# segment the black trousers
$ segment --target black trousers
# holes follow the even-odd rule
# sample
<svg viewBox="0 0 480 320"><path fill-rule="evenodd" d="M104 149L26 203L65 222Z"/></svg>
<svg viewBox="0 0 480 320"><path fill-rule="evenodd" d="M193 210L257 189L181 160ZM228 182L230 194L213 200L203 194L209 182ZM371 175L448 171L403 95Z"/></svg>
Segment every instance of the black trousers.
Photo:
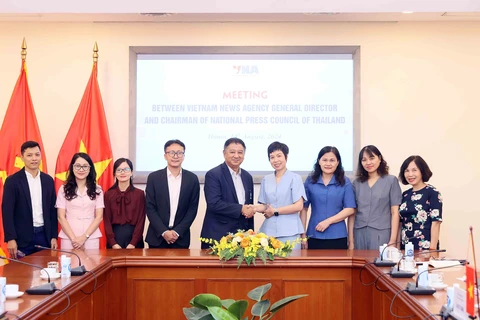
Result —
<svg viewBox="0 0 480 320"><path fill-rule="evenodd" d="M346 236L345 238L331 239L323 239L309 238L308 241L308 249L348 249L348 242Z"/></svg>

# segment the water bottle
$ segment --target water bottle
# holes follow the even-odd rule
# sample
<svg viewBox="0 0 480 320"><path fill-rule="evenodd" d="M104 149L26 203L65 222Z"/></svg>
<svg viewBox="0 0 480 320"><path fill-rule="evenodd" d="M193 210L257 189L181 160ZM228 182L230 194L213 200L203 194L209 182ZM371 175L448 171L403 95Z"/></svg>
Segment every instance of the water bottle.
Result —
<svg viewBox="0 0 480 320"><path fill-rule="evenodd" d="M428 262L424 262L423 264L418 267L418 285L423 287L427 287L429 286L428 271Z"/></svg>
<svg viewBox="0 0 480 320"><path fill-rule="evenodd" d="M6 301L6 277L0 277L0 302L2 303Z"/></svg>
<svg viewBox="0 0 480 320"><path fill-rule="evenodd" d="M67 255L62 255L61 258L61 277L64 278L70 278L71 276L71 258L66 256Z"/></svg>
<svg viewBox="0 0 480 320"><path fill-rule="evenodd" d="M379 247L379 256L382 260L386 260L386 253L385 255L386 251L385 249L387 246L387 244L383 244L383 245Z"/></svg>
<svg viewBox="0 0 480 320"><path fill-rule="evenodd" d="M447 310L451 311L453 310L454 302L454 288L452 285L451 287L447 287L446 292L447 290Z"/></svg>
<svg viewBox="0 0 480 320"><path fill-rule="evenodd" d="M409 242L407 242L405 246L405 260L408 261L413 261L414 252L414 248L413 243Z"/></svg>

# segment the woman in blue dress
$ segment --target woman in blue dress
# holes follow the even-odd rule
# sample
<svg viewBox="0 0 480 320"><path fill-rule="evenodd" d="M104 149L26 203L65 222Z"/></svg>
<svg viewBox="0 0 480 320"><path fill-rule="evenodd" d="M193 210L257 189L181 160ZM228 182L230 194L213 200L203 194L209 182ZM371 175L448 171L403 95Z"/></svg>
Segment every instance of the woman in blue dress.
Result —
<svg viewBox="0 0 480 320"><path fill-rule="evenodd" d="M305 189L308 200L304 204L304 208L301 213L301 219L305 226L308 208L311 204L311 214L306 235L309 238L307 243L302 244L303 248L314 249L348 249L347 236L347 228L344 220L355 213L356 203L353 188L349 178L345 176L341 160L340 154L337 148L330 146L326 146L320 150L312 172L305 182Z"/></svg>
<svg viewBox="0 0 480 320"><path fill-rule="evenodd" d="M400 170L399 177L404 185L410 184L412 188L402 193L402 201L399 211L402 225L401 227L402 247L404 247L406 241L409 237L415 249L435 250L439 248L439 243L440 225L442 221L442 197L439 191L434 187L427 183L433 174L424 159L417 155L408 157L403 163Z"/></svg>
<svg viewBox="0 0 480 320"><path fill-rule="evenodd" d="M299 175L287 170L286 166L289 150L288 146L279 142L274 142L268 146L268 154L269 160L275 172L266 176L262 179L258 201L260 204L255 206L255 211L264 213L265 219L259 231L284 242L288 240L293 241L300 237L304 233L304 229L298 213L303 207L304 201L306 197L301 177ZM299 244L294 249L300 249Z"/></svg>

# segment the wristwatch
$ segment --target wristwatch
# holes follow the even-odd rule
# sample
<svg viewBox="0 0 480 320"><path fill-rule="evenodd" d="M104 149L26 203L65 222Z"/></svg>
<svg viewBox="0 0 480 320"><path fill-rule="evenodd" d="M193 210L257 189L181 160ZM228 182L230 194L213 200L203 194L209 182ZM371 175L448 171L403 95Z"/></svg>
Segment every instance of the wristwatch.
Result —
<svg viewBox="0 0 480 320"><path fill-rule="evenodd" d="M278 211L275 211L274 214L275 216L279 216L279 215Z"/></svg>
<svg viewBox="0 0 480 320"><path fill-rule="evenodd" d="M86 239L89 239L90 235L86 233L85 234Z"/></svg>

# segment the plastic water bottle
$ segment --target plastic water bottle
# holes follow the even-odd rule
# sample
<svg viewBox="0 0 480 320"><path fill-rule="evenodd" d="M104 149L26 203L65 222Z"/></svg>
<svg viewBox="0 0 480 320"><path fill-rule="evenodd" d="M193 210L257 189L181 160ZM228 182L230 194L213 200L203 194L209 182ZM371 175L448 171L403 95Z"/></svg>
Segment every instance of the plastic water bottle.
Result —
<svg viewBox="0 0 480 320"><path fill-rule="evenodd" d="M386 260L386 252L385 248L387 247L387 244L384 244L379 247L379 256L382 260Z"/></svg>
<svg viewBox="0 0 480 320"><path fill-rule="evenodd" d="M0 302L2 303L6 301L6 277L0 277Z"/></svg>
<svg viewBox="0 0 480 320"><path fill-rule="evenodd" d="M413 243L409 242L407 242L405 246L405 260L408 261L413 261L414 253L414 248Z"/></svg>
<svg viewBox="0 0 480 320"><path fill-rule="evenodd" d="M428 271L428 262L424 262L423 264L418 267L418 285L423 287L427 287L429 286Z"/></svg>
<svg viewBox="0 0 480 320"><path fill-rule="evenodd" d="M447 310L451 311L452 309L453 311L454 301L454 288L452 285L451 287L447 287L446 292L447 290Z"/></svg>
<svg viewBox="0 0 480 320"><path fill-rule="evenodd" d="M71 258L66 256L67 255L62 255L61 258L61 277L64 278L70 278L71 276Z"/></svg>

